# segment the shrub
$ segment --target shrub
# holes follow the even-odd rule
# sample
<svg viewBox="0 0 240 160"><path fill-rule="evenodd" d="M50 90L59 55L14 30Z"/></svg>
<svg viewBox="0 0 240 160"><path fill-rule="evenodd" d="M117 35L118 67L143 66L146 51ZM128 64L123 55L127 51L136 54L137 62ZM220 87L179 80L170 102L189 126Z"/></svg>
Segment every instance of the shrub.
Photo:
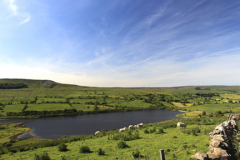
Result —
<svg viewBox="0 0 240 160"><path fill-rule="evenodd" d="M10 143L15 143L17 141L13 140L10 140Z"/></svg>
<svg viewBox="0 0 240 160"><path fill-rule="evenodd" d="M150 129L150 133L152 133L156 132L156 129L154 128L152 129Z"/></svg>
<svg viewBox="0 0 240 160"><path fill-rule="evenodd" d="M61 160L67 160L65 156L64 157L63 155Z"/></svg>
<svg viewBox="0 0 240 160"><path fill-rule="evenodd" d="M196 135L196 130L192 130L192 135L196 136L197 134Z"/></svg>
<svg viewBox="0 0 240 160"><path fill-rule="evenodd" d="M117 147L122 149L125 148L129 148L129 146L125 143L127 142L121 141L117 144Z"/></svg>
<svg viewBox="0 0 240 160"><path fill-rule="evenodd" d="M45 152L43 153L41 158L43 159L41 160L50 160L50 158L47 152Z"/></svg>
<svg viewBox="0 0 240 160"><path fill-rule="evenodd" d="M41 156L40 156L36 154L35 153L34 160L41 160Z"/></svg>
<svg viewBox="0 0 240 160"><path fill-rule="evenodd" d="M164 133L163 129L160 129L155 133L159 134Z"/></svg>
<svg viewBox="0 0 240 160"><path fill-rule="evenodd" d="M203 116L207 114L206 113L204 110L202 113Z"/></svg>
<svg viewBox="0 0 240 160"><path fill-rule="evenodd" d="M218 111L214 113L214 117L222 116L222 115L221 111Z"/></svg>
<svg viewBox="0 0 240 160"><path fill-rule="evenodd" d="M61 143L58 147L59 151L67 151L67 145L64 144L66 143Z"/></svg>
<svg viewBox="0 0 240 160"><path fill-rule="evenodd" d="M146 129L145 128L144 133L148 134L150 132Z"/></svg>
<svg viewBox="0 0 240 160"><path fill-rule="evenodd" d="M80 153L90 153L91 152L88 146L81 146L80 149Z"/></svg>
<svg viewBox="0 0 240 160"><path fill-rule="evenodd" d="M35 154L34 159L35 160L50 160L50 158L48 154L48 153L45 152L41 155L39 155Z"/></svg>
<svg viewBox="0 0 240 160"><path fill-rule="evenodd" d="M135 154L135 152L132 152L132 156L135 158L139 158L140 157L140 153L138 149Z"/></svg>
<svg viewBox="0 0 240 160"><path fill-rule="evenodd" d="M99 157L101 155L105 155L105 152L100 148L99 147L98 153Z"/></svg>

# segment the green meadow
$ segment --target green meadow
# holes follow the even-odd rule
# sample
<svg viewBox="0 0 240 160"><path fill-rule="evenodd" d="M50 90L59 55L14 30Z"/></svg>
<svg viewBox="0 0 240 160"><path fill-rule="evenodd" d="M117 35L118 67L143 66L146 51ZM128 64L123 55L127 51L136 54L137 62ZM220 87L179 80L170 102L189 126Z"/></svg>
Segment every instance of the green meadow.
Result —
<svg viewBox="0 0 240 160"><path fill-rule="evenodd" d="M202 152L206 153L208 151L209 141L209 137L208 133L214 129L216 125L220 123L227 118L222 116L218 117L212 117L204 116L200 119L184 119L180 120L176 119L159 123L147 124L142 128L131 131L127 131L123 133L119 134L118 131L108 131L110 132L103 131L98 135L90 135L78 140L71 141L71 137L58 139L58 141L64 141L67 146L67 151L61 152L58 148L59 145L50 145L49 147L33 147L25 150L24 146L26 147L28 143L36 144L36 146L45 143L47 146L52 140L28 139L12 142L13 147L18 145L22 145L21 150L17 151L10 151L0 156L1 159L7 159L11 157L13 159L33 159L35 154L40 155L45 152L49 155L51 159L61 159L63 156L67 159L133 159L133 152L139 152L142 159L160 159L159 152L160 149L164 149L165 153L166 159L190 159L190 156L198 152ZM118 143L123 140L115 138L120 135L124 135L125 139L125 142L129 147L123 149L118 147ZM79 153L81 146L89 146L91 153ZM187 124L186 129L182 128L177 128L176 125L179 120ZM100 147L105 153L105 155L98 156L97 152ZM128 139L126 138L137 134L139 137L135 139ZM160 129L164 132L159 132Z"/></svg>
<svg viewBox="0 0 240 160"><path fill-rule="evenodd" d="M138 153L142 159L159 159L159 149L165 149L166 159L190 159L189 157L198 152L207 152L209 144L209 137L208 133L219 123L226 120L226 115L230 113L240 113L240 108L239 104L240 96L240 86L208 86L209 90L196 90L195 86L164 88L101 88L62 84L51 81L15 79L1 79L0 83L22 83L28 86L28 88L14 89L0 89L0 115L2 119L15 118L35 118L48 116L77 115L96 113L103 113L136 110L160 109L179 110L184 111L177 116L188 118L180 120L176 119L164 122L151 124L145 124L144 128L138 129L132 132L128 131L121 137L117 131L103 131L98 135L92 135L75 137L63 138L56 140L50 140L33 138L13 139L17 134L29 131L29 128L21 127L17 124L1 124L0 135L0 159L34 159L35 154L40 155L45 152L53 159L60 159L64 156L68 159L133 159L133 152ZM67 146L68 150L64 152L58 151L58 146L60 142L65 142ZM80 146L88 146L92 153L79 153ZM187 124L187 129L178 129L176 125L178 121L182 121ZM121 139L128 144L129 148L121 149L117 147ZM99 156L97 151L100 147L105 153L105 155ZM134 135L139 135L139 138L133 139L126 139ZM119 140L112 140L115 138L120 136Z"/></svg>

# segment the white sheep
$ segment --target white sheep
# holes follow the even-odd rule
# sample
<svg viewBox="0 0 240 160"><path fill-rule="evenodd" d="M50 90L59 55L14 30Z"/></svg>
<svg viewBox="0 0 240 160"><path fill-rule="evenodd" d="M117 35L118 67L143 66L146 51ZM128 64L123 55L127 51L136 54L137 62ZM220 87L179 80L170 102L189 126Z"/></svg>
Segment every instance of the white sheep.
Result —
<svg viewBox="0 0 240 160"><path fill-rule="evenodd" d="M143 123L139 123L138 125L139 129L141 127L143 127Z"/></svg>
<svg viewBox="0 0 240 160"><path fill-rule="evenodd" d="M126 131L124 130L126 129L123 128L119 129L119 133Z"/></svg>
<svg viewBox="0 0 240 160"><path fill-rule="evenodd" d="M129 125L128 129L129 127L129 130L134 130L134 129L133 125Z"/></svg>
<svg viewBox="0 0 240 160"><path fill-rule="evenodd" d="M177 125L177 127L185 127L186 129L186 125L182 122L178 122Z"/></svg>
<svg viewBox="0 0 240 160"><path fill-rule="evenodd" d="M100 131L96 131L95 134L96 135L100 133Z"/></svg>

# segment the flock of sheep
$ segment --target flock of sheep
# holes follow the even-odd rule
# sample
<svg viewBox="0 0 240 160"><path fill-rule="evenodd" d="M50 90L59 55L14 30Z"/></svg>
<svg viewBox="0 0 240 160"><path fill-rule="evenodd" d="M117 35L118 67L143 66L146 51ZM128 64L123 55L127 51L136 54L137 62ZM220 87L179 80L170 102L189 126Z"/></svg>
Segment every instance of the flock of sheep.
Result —
<svg viewBox="0 0 240 160"><path fill-rule="evenodd" d="M128 129L131 130L135 130L133 129L143 127L143 123L139 123L139 124L132 126L134 125L129 125ZM127 127L126 127L119 129L119 133L124 132L125 131Z"/></svg>
<svg viewBox="0 0 240 160"><path fill-rule="evenodd" d="M129 125L128 129L131 130L135 130L133 129L143 127L143 123L139 123L139 124L132 126L134 125ZM177 127L182 127L186 128L186 125L184 123L180 122L178 122L177 125ZM127 127L123 127L125 128L120 128L119 130L119 134L120 133L125 131ZM100 131L96 131L95 134L96 135L100 133Z"/></svg>
<svg viewBox="0 0 240 160"><path fill-rule="evenodd" d="M139 124L132 126L134 125L129 125L128 129L131 130L135 130L133 129L143 127L143 123L139 123ZM120 133L125 131L127 127L123 127L125 128L120 128L119 130L119 134ZM96 131L95 134L96 135L100 133L100 131Z"/></svg>

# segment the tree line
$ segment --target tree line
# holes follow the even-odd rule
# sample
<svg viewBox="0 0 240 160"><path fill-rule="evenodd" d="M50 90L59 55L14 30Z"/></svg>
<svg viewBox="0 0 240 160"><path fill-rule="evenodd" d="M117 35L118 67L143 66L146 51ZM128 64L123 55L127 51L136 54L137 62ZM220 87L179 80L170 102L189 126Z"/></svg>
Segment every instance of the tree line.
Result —
<svg viewBox="0 0 240 160"><path fill-rule="evenodd" d="M0 83L0 89L18 89L23 88L27 88L29 87L25 84L21 83L15 83L17 84L11 83Z"/></svg>

